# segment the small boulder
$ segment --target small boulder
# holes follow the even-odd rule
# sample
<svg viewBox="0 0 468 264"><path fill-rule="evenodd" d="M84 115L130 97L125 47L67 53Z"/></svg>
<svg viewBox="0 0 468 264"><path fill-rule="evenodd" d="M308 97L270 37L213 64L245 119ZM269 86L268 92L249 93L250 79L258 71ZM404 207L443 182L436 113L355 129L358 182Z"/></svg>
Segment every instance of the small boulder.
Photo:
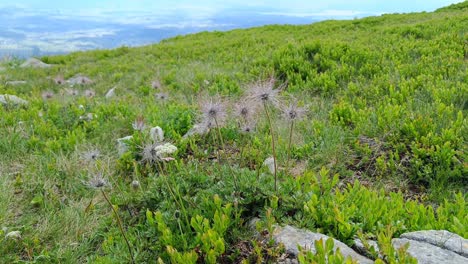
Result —
<svg viewBox="0 0 468 264"><path fill-rule="evenodd" d="M21 68L27 68L29 67L34 68L48 68L52 66L53 65L47 64L35 58L30 58L25 61L25 62L20 65Z"/></svg>
<svg viewBox="0 0 468 264"><path fill-rule="evenodd" d="M317 233L312 232L307 230L302 230L288 225L282 228L280 227L276 228L273 237L276 243L282 243L285 247L286 253L295 256L299 254L298 246L311 251L311 252L315 253L315 241L322 239L325 242L329 237L323 234ZM345 258L350 257L355 260L359 263L373 263L373 261L357 253L352 249L345 244L339 241L334 239L334 248L335 250L339 248L341 253Z"/></svg>
<svg viewBox="0 0 468 264"><path fill-rule="evenodd" d="M28 82L19 80L17 81L8 81L4 84L9 85L18 85L25 84Z"/></svg>
<svg viewBox="0 0 468 264"><path fill-rule="evenodd" d="M127 143L129 143L127 142L133 138L133 136L128 136L121 138L117 139L118 146L117 144L118 152L119 156L121 156L126 152L128 151L129 147Z"/></svg>
<svg viewBox="0 0 468 264"><path fill-rule="evenodd" d="M105 98L110 98L115 96L115 91L116 87L111 88L105 95Z"/></svg>
<svg viewBox="0 0 468 264"><path fill-rule="evenodd" d="M403 238L396 238L392 239L392 243L395 248L399 248L406 245L408 242L409 246L407 251L412 257L416 258L419 264L464 264L468 263L468 259L458 254L453 252L431 244L414 240Z"/></svg>
<svg viewBox="0 0 468 264"><path fill-rule="evenodd" d="M28 103L29 102L25 100L18 97L14 95L3 94L5 95L0 95L0 104L5 105L11 104L16 105L27 105Z"/></svg>
<svg viewBox="0 0 468 264"><path fill-rule="evenodd" d="M458 235L445 230L424 230L422 231L418 231L401 234L401 238L404 238L434 245L435 246L452 251L467 258L468 258L468 240L463 238Z"/></svg>

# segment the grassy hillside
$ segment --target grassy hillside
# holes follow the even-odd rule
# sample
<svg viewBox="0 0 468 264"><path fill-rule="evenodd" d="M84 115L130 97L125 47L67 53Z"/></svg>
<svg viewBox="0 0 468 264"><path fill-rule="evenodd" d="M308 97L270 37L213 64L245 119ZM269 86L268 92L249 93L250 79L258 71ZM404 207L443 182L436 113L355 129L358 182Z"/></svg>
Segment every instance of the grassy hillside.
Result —
<svg viewBox="0 0 468 264"><path fill-rule="evenodd" d="M0 74L0 94L12 94L30 101L27 106L17 107L9 105L0 108L0 245L0 262L77 263L126 263L131 257L118 224L120 219L136 263L173 262L188 263L193 260L233 263L244 259L251 262L272 260L280 254L272 245L255 240L247 223L254 217L261 218L259 229L269 231L273 223L289 223L328 234L350 244L357 234L367 237L397 236L406 231L422 229L446 229L468 238L467 194L468 178L467 142L468 86L468 11L465 2L428 13L393 14L348 21L328 21L302 26L276 25L225 32L207 32L168 39L151 46L84 52L41 58L54 67L42 69L20 68L17 60L3 62ZM148 129L159 125L164 131L166 140L179 149L168 158L148 160L148 149L153 146ZM71 87L52 81L56 75L68 79L78 74L87 75L94 83ZM243 102L256 113L246 121L229 107ZM307 109L303 120L291 119L290 109L295 106ZM130 135L128 149L119 155L116 139ZM205 134L183 137L196 123L207 129ZM277 169L269 170L263 160L276 157ZM267 88L268 100L259 100L258 86ZM388 263L397 257L395 252L381 252ZM131 125L142 118L147 128L138 130ZM4 237L12 231L20 231L21 239ZM107 98L103 95L114 86L115 96ZM14 79L28 82L17 85L7 84ZM271 148L272 137L276 148Z"/></svg>

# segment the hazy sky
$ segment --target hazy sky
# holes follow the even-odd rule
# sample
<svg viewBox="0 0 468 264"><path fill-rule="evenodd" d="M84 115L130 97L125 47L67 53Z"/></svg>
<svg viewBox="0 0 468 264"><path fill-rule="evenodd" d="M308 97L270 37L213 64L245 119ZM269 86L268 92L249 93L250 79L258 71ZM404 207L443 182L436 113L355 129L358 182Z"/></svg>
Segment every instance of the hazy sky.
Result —
<svg viewBox="0 0 468 264"><path fill-rule="evenodd" d="M461 1L453 0L327 0L323 1L303 0L272 1L240 0L224 0L220 1L206 0L182 0L178 1L162 0L19 0L15 1L7 0L0 0L0 6L17 6L38 9L52 9L67 10L90 9L113 10L134 10L157 11L163 9L174 8L196 12L206 12L210 11L214 12L219 10L240 7L273 8L282 12L305 13L314 12L312 13L323 12L329 10L343 10L359 12L386 13L421 11L432 11L437 8Z"/></svg>

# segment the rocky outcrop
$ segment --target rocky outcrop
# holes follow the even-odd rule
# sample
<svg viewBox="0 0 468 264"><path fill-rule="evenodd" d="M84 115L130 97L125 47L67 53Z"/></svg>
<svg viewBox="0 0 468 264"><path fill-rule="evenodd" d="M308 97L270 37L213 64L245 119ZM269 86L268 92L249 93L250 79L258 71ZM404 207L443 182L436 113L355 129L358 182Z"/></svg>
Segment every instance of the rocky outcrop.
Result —
<svg viewBox="0 0 468 264"><path fill-rule="evenodd" d="M406 233L401 235L401 238L417 241L423 242L429 244L451 251L467 258L468 258L468 240L463 238L458 235L445 230L426 230L424 231L418 231Z"/></svg>
<svg viewBox="0 0 468 264"><path fill-rule="evenodd" d="M468 263L468 259L458 254L453 252L431 244L414 240L403 238L396 238L392 240L392 245L396 248L400 248L408 243L409 245L407 252L412 256L417 259L419 264L464 264Z"/></svg>
<svg viewBox="0 0 468 264"><path fill-rule="evenodd" d="M458 235L445 230L424 230L401 234L400 238L394 238L392 241L393 246L397 249L408 244L408 253L419 261L417 263L425 263L429 264L434 263L445 263L449 264L468 263L468 240ZM360 239L355 239L353 248L358 252L369 257L371 255ZM368 241L368 244L378 251L379 250L377 242L372 240Z"/></svg>
<svg viewBox="0 0 468 264"><path fill-rule="evenodd" d="M25 61L25 62L20 65L20 67L25 68L29 67L34 68L48 68L52 66L53 65L47 64L35 58L30 58Z"/></svg>
<svg viewBox="0 0 468 264"><path fill-rule="evenodd" d="M11 104L14 105L27 105L28 103L29 102L14 95L3 94L5 95L0 95L0 104L5 105Z"/></svg>
<svg viewBox="0 0 468 264"><path fill-rule="evenodd" d="M468 263L468 240L456 234L443 230L429 230L425 231L419 231L406 233L402 234L400 238L393 238L392 243L395 250L408 244L408 248L407 252L421 264L463 264ZM276 243L280 243L284 245L287 254L293 258L280 259L278 263L297 263L295 258L299 254L298 246L315 253L315 241L320 240L326 241L329 237L322 234L300 229L290 226L276 227L273 237ZM354 245L355 251L343 243L334 239L334 244L335 250L339 248L344 257L350 257L359 263L374 263L369 257L372 256L359 238L354 241ZM379 248L377 242L371 240L366 242L378 252ZM379 254L379 258L383 257Z"/></svg>
<svg viewBox="0 0 468 264"><path fill-rule="evenodd" d="M278 227L273 235L274 242L283 244L287 253L293 256L297 256L299 252L298 247L299 246L312 252L315 253L315 241L321 239L325 242L329 237L322 234L296 228L288 225L284 227ZM357 253L352 249L345 244L339 241L334 239L334 248L335 250L339 248L341 253L345 257L350 257L355 260L359 263L373 263L373 261Z"/></svg>

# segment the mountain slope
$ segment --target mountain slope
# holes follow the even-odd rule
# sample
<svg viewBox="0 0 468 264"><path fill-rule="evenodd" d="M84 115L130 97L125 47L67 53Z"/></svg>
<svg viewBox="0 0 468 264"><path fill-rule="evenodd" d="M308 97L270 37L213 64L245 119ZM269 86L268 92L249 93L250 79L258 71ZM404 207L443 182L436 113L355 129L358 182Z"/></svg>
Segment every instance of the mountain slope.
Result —
<svg viewBox="0 0 468 264"><path fill-rule="evenodd" d="M446 229L466 237L468 224L466 199L468 182L467 160L468 110L468 15L466 2L430 13L393 14L348 21L326 21L305 26L276 25L225 32L207 32L168 39L151 46L82 52L41 58L54 67L36 69L19 67L21 61L3 61L0 73L0 94L12 94L29 101L29 105L18 107L5 103L0 109L0 225L6 227L1 232L0 262L12 263L24 261L112 263L127 261L131 254L138 263L156 260L188 263L193 260L232 263L238 261L268 261L280 256L280 251L253 238L247 223L254 217L260 217L261 234L270 232L273 223L292 224L325 233L349 244L361 232L368 238L378 237L383 249L388 248L388 239L409 231L424 229ZM285 87L279 94L280 107L259 104L248 134L242 117L224 116L225 104L252 103L252 82L268 80L272 77L277 80L275 87ZM149 161L154 149L149 131L152 126L161 126L167 141L179 148L172 156ZM54 77L71 78L79 74L87 76L94 82L72 86L53 82ZM284 112L294 102L308 110L304 119L292 122ZM206 127L207 134L184 137L195 125ZM277 170L261 166L275 153L279 165ZM404 257L402 252L381 252L388 259ZM226 122L199 123L214 114ZM130 254L121 232L126 233L131 247ZM132 135L132 139L123 144L116 139ZM120 229L113 210L120 216L124 228ZM106 97L107 90L114 87L115 95ZM270 147L273 133L276 145L275 152Z"/></svg>

